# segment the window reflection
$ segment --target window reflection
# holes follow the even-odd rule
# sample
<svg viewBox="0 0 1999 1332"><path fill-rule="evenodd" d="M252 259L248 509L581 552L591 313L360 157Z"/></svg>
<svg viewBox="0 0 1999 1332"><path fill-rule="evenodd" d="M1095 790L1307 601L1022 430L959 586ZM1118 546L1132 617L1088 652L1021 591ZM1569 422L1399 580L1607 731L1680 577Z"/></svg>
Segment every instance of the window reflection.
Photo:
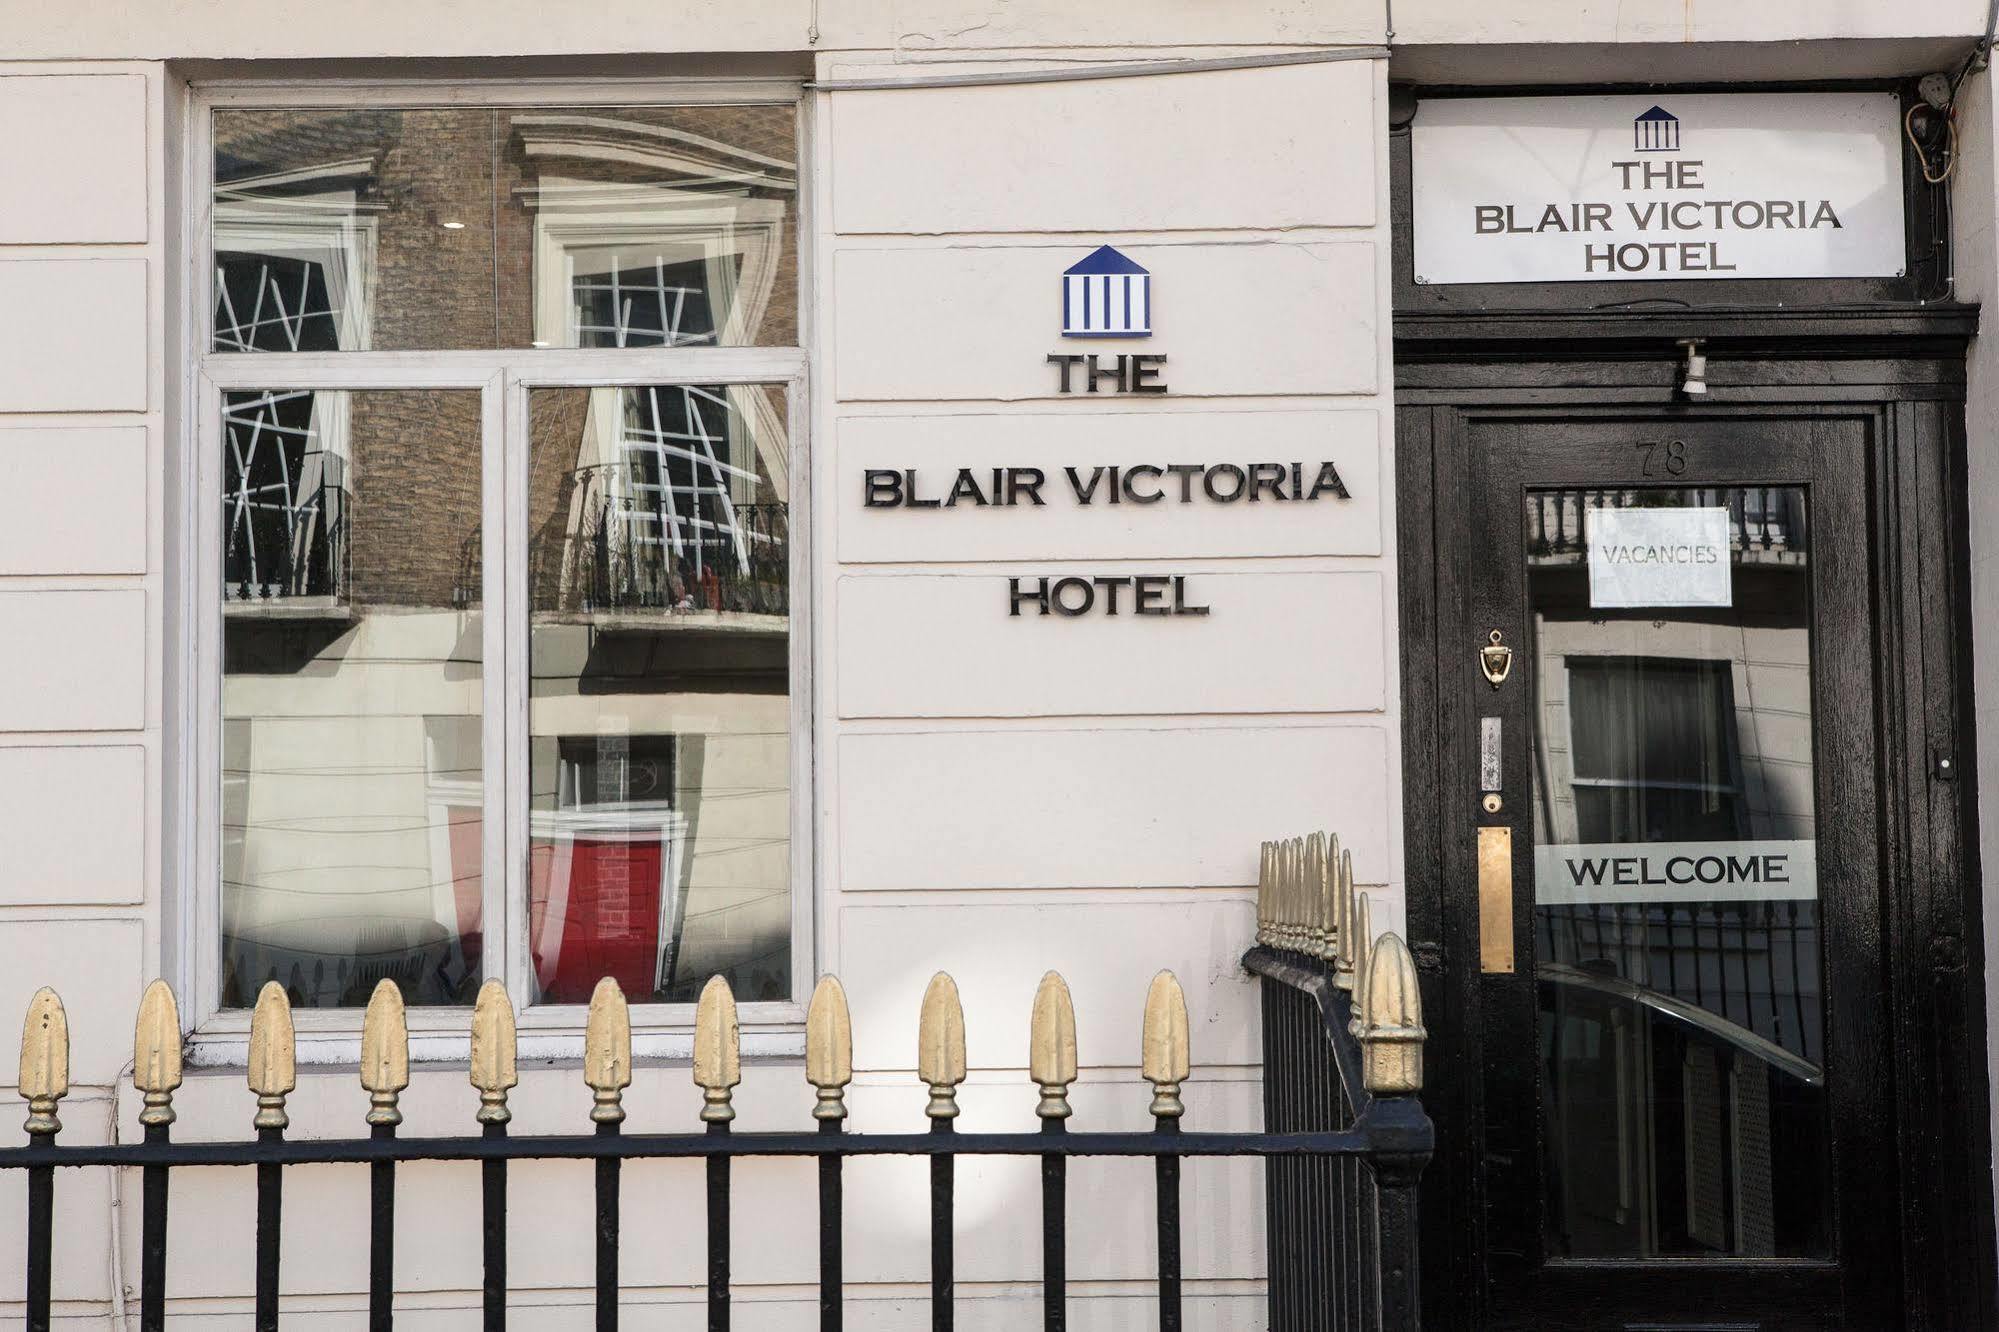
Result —
<svg viewBox="0 0 1999 1332"><path fill-rule="evenodd" d="M796 108L787 105L722 107L450 108L219 111L215 116L214 347L218 351L796 345Z"/></svg>
<svg viewBox="0 0 1999 1332"><path fill-rule="evenodd" d="M774 387L677 385L584 390L540 389L531 393L531 836L528 919L532 967L544 1002L584 1002L599 975L613 975L632 999L690 1002L709 974L724 974L744 1001L790 998L789 490L784 397Z"/></svg>
<svg viewBox="0 0 1999 1332"><path fill-rule="evenodd" d="M1559 1257L1830 1257L1831 1232L1821 958L1814 808L1809 533L1801 488L1752 487L1702 490L1540 491L1527 496L1528 583L1536 659L1533 782L1536 864L1535 928L1548 1252ZM1589 604L1588 513L1630 507L1726 509L1732 591L1728 607L1604 609Z"/></svg>
<svg viewBox="0 0 1999 1332"><path fill-rule="evenodd" d="M225 397L222 548L224 578L222 1003L249 1007L263 982L276 979L300 1007L360 1006L383 977L395 979L411 1004L469 1003L480 975L481 810L480 406L477 392L315 392L275 389Z"/></svg>

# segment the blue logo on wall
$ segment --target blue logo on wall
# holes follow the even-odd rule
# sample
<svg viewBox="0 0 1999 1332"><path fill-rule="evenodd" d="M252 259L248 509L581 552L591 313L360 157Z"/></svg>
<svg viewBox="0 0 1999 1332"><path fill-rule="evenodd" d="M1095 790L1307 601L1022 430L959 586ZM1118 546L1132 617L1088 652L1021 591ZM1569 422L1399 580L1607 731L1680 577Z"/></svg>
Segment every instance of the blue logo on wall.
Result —
<svg viewBox="0 0 1999 1332"><path fill-rule="evenodd" d="M1063 337L1149 337L1150 333L1150 272L1107 244L1067 269L1063 276Z"/></svg>
<svg viewBox="0 0 1999 1332"><path fill-rule="evenodd" d="M1673 152L1681 148L1679 119L1659 106L1655 105L1634 119L1634 152Z"/></svg>

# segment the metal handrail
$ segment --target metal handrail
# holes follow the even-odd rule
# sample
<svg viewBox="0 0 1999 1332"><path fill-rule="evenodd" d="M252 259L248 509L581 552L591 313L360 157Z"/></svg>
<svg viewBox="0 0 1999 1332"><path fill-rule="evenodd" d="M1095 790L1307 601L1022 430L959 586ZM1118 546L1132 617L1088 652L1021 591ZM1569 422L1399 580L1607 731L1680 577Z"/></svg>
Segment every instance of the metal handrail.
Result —
<svg viewBox="0 0 1999 1332"><path fill-rule="evenodd" d="M1695 1030L1715 1038L1784 1071L1810 1086L1823 1086L1824 1074L1822 1068L1751 1030L1698 1005L1620 977L1608 976L1556 962L1539 962L1534 973L1541 980L1583 988L1640 1005Z"/></svg>

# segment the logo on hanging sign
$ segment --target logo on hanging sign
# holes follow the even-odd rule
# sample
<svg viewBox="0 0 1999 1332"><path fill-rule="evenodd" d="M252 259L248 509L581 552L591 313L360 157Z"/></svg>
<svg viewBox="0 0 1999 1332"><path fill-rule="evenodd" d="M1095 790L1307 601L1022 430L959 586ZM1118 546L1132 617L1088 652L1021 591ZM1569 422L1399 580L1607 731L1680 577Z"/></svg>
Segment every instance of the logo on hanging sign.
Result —
<svg viewBox="0 0 1999 1332"><path fill-rule="evenodd" d="M1634 152L1675 152L1680 150L1680 120L1657 104L1634 119Z"/></svg>

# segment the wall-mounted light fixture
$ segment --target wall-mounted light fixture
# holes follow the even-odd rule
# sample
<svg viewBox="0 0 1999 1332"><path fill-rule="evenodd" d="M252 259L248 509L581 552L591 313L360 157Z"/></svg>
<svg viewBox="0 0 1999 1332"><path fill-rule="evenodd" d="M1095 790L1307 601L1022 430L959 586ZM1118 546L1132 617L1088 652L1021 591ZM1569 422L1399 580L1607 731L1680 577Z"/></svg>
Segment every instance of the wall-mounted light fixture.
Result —
<svg viewBox="0 0 1999 1332"><path fill-rule="evenodd" d="M1681 393L1691 396L1705 395L1709 389L1706 380L1707 359L1704 354L1702 341L1695 339L1682 339L1677 343L1684 353L1681 381L1679 388Z"/></svg>

